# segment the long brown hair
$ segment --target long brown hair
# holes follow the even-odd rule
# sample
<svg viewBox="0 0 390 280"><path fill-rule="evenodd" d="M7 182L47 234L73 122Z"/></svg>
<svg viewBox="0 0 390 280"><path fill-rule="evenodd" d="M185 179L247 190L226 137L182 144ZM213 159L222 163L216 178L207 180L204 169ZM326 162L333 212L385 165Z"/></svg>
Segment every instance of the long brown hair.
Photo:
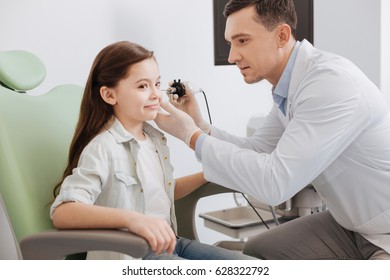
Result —
<svg viewBox="0 0 390 280"><path fill-rule="evenodd" d="M80 107L80 112L78 121L72 141L70 146L67 165L61 180L55 187L53 191L54 198L58 195L62 183L65 178L71 174L73 169L77 166L81 153L86 146L104 127L113 117L113 107L102 99L100 93L101 86L111 87L115 87L121 79L125 79L131 66L148 58L154 57L153 52L148 50L137 44L125 41L121 41L109 45L100 51L93 62L84 91L82 101Z"/></svg>

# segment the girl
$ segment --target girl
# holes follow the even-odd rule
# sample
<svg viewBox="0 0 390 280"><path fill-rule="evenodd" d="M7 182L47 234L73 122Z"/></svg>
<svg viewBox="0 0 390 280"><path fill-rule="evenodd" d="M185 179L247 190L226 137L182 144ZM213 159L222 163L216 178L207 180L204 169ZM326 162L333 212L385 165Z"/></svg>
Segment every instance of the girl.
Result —
<svg viewBox="0 0 390 280"><path fill-rule="evenodd" d="M104 48L94 60L85 88L80 110L80 115L69 153L68 163L62 180L54 189L55 200L51 207L50 213L54 226L61 229L72 228L123 228L146 239L152 251L143 259L250 259L250 257L232 251L203 244L176 236L176 223L174 200L184 196L206 183L202 172L174 180L172 167L169 160L169 152L164 135L147 122L155 119L159 110L162 96L160 89L160 75L158 65L152 52L136 44L124 41L112 44ZM122 254L110 252L88 252L88 259L125 259L130 257Z"/></svg>

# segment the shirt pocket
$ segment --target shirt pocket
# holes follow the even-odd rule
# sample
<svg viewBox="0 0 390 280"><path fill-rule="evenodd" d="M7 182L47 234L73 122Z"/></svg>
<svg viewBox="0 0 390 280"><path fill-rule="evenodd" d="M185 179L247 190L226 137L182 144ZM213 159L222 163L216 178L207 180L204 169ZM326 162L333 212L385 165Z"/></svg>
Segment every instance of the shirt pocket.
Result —
<svg viewBox="0 0 390 280"><path fill-rule="evenodd" d="M116 172L115 174L115 178L120 182L124 184L127 187L134 185L137 185L137 180L133 177L123 172Z"/></svg>
<svg viewBox="0 0 390 280"><path fill-rule="evenodd" d="M125 172L115 172L113 175L113 183L110 191L110 195L106 198L108 205L115 208L119 208L131 210L139 212L142 207L142 190L137 180L137 179Z"/></svg>

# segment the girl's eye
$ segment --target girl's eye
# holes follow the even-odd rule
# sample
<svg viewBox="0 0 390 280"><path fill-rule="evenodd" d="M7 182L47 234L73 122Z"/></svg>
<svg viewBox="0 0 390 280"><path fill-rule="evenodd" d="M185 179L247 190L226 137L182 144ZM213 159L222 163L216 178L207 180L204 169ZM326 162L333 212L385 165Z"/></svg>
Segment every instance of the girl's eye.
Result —
<svg viewBox="0 0 390 280"><path fill-rule="evenodd" d="M147 89L148 87L148 85L146 84L142 84L138 87L142 89Z"/></svg>
<svg viewBox="0 0 390 280"><path fill-rule="evenodd" d="M155 84L156 88L160 89L160 87L161 83L159 82L158 82Z"/></svg>

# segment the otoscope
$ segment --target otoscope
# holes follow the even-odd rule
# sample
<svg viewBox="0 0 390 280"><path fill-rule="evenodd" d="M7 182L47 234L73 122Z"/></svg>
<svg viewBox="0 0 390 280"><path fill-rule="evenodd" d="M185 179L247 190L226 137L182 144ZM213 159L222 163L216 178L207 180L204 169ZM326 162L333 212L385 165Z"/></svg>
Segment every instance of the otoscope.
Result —
<svg viewBox="0 0 390 280"><path fill-rule="evenodd" d="M179 78L178 81L174 80L169 83L169 88L167 89L167 93L170 94L177 94L179 98L184 96L185 94L185 86L181 81Z"/></svg>
<svg viewBox="0 0 390 280"><path fill-rule="evenodd" d="M186 93L186 86L179 78L178 80L174 79L173 81L169 82L169 87L166 91L172 102L173 96L173 95L177 95L179 99L183 97ZM194 93L201 92L202 92L204 97L207 110L209 119L209 123L212 124L211 116L207 99L205 92L200 88L192 84L190 85L187 81L187 86L191 87L191 89Z"/></svg>

